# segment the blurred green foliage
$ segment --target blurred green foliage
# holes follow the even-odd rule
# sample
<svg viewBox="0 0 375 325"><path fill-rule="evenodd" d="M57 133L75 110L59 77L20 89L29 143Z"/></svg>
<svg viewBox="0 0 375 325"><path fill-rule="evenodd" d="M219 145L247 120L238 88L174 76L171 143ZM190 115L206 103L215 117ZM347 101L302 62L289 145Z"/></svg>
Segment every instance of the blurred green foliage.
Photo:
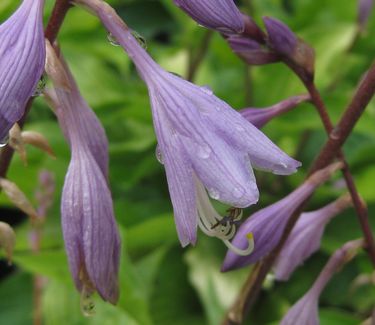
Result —
<svg viewBox="0 0 375 325"><path fill-rule="evenodd" d="M218 270L226 249L218 240L200 236L197 246L183 249L178 244L163 167L155 159L155 141L147 91L128 58L121 48L112 46L98 20L78 7L69 11L59 37L59 43L84 96L104 124L110 143L110 180L117 220L122 233L121 297L117 308L96 300L96 316L86 319L80 313L79 294L75 291L68 269L60 227L59 200L64 177L70 157L69 151L54 117L41 97L36 100L25 128L42 132L49 140L57 156L54 160L32 148L28 148L29 161L26 168L16 156L8 175L29 197L33 199L39 171L46 168L55 174L57 191L43 234L41 252L36 254L31 253L28 241L30 225L26 222L17 227L17 244L14 257L17 270L0 283L0 324L28 324L32 322L33 276L38 274L46 277L42 303L45 324L99 324L156 325L219 324L226 310L232 303L250 269L223 274ZM335 122L349 101L361 76L374 58L375 48L375 18L373 14L366 32L348 53L356 27L356 1L326 0L252 0L254 19L261 24L261 17L269 15L281 19L316 49L317 61L316 80ZM247 106L263 107L305 91L296 77L282 64L247 69L219 35L214 35L207 54L199 69L195 82L201 85L210 85L217 95L237 109ZM111 0L112 4L131 27L146 38L149 52L167 70L186 76L189 56L199 47L206 32L174 6L172 0ZM261 196L260 204L245 211L249 213L281 198L299 184L326 137L317 114L311 106L304 104L294 111L270 123L263 131L286 151L303 162L303 168L298 174L284 178L257 172ZM288 283L269 282L246 323L259 325L276 324L289 307L307 290L331 253L346 241L361 236L354 211L349 210L330 223L325 234L321 250L296 272ZM353 288L352 282L360 273L369 274L372 268L363 253L333 279L321 298L321 325L354 325L367 318L375 301L375 289L369 286ZM346 145L345 150L360 191L369 206L370 217L375 214L375 103L372 102ZM318 191L311 202L309 209L319 208L343 192L331 182ZM1 0L0 17L2 21L17 7L19 1ZM53 7L53 0L47 0L45 20ZM0 195L1 205L11 205L4 195ZM245 1L239 4L245 12L249 9ZM250 75L251 88L245 76Z"/></svg>

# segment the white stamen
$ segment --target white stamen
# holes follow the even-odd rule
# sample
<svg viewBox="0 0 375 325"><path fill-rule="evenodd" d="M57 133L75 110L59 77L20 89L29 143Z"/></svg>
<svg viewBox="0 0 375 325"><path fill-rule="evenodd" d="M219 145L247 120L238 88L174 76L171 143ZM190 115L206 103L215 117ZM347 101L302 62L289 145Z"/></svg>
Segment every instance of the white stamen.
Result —
<svg viewBox="0 0 375 325"><path fill-rule="evenodd" d="M240 213L225 217L219 215L212 205L207 193L202 183L196 177L195 179L197 194L198 221L199 228L208 236L218 238L224 242L226 246L237 254L243 256L250 254L254 249L254 242L252 233L248 234L247 237L249 241L249 246L245 249L240 249L234 246L230 241L234 236L236 232L236 226L235 222L241 220L243 213L242 209Z"/></svg>
<svg viewBox="0 0 375 325"><path fill-rule="evenodd" d="M245 249L241 249L233 245L230 241L226 240L223 241L228 248L238 255L242 256L246 256L250 254L254 251L255 245L253 235L254 234L250 233L246 235L248 239L248 247Z"/></svg>

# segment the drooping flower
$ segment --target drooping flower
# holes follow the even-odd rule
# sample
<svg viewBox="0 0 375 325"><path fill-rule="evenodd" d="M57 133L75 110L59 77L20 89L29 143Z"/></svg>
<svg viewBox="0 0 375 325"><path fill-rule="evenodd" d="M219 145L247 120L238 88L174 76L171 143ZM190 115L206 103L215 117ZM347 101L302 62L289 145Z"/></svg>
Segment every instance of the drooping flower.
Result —
<svg viewBox="0 0 375 325"><path fill-rule="evenodd" d="M254 238L255 248L251 255L245 256L241 256L230 250L228 251L222 266L223 272L239 268L257 262L271 252L279 242L289 219L305 199L312 195L316 188L326 181L330 177L333 172L342 167L342 163L335 163L315 173L311 176L298 188L283 199L265 208L258 211L244 222L240 227L232 242L233 245L239 249L243 249L247 247L248 243L248 234L252 233Z"/></svg>
<svg viewBox="0 0 375 325"><path fill-rule="evenodd" d="M306 259L319 249L321 240L326 224L334 217L351 205L351 200L350 196L346 195L318 210L302 214L293 229L283 247L275 263L274 268L275 275L277 280L288 280L290 276L298 266L302 264Z"/></svg>
<svg viewBox="0 0 375 325"><path fill-rule="evenodd" d="M301 103L310 100L310 95L300 95L298 96L293 96L270 107L262 109L254 108L246 108L241 110L240 112L242 116L255 126L260 129L272 119L278 116L291 110Z"/></svg>
<svg viewBox="0 0 375 325"><path fill-rule="evenodd" d="M311 288L307 292L287 313L281 321L280 325L319 325L318 307L319 297L326 286L336 272L341 269L341 267L352 259L357 253L358 249L363 246L363 240L356 240L347 243L333 254L321 272Z"/></svg>
<svg viewBox="0 0 375 325"><path fill-rule="evenodd" d="M70 145L71 151L71 158L63 189L61 204L62 225L65 244L71 270L77 289L82 293L83 311L89 315L92 306L88 298L93 292L97 291L103 299L114 304L118 299L118 275L120 244L120 240L114 217L112 200L107 180L108 168L108 145L104 130L96 116L81 96L77 86L67 66L61 57L57 57L52 47L47 43L48 62L46 66L47 73L54 83L54 89L46 91L46 96L54 108L60 124Z"/></svg>
<svg viewBox="0 0 375 325"><path fill-rule="evenodd" d="M208 0L204 1L198 0L174 0L174 3L201 25L225 33L242 33L245 27L242 16L240 12L232 0Z"/></svg>
<svg viewBox="0 0 375 325"><path fill-rule="evenodd" d="M24 0L20 6L14 14L0 26L0 134L0 140L5 139L12 126L23 116L26 104L29 97L33 94L42 75L45 61L45 48L43 26L42 20L43 16L44 0Z"/></svg>
<svg viewBox="0 0 375 325"><path fill-rule="evenodd" d="M197 201L197 188L193 177L197 177L207 190L212 198L229 204L235 207L245 207L258 201L258 191L251 166L283 175L293 173L300 164L285 154L262 133L227 104L215 96L210 89L192 84L162 69L152 59L133 37L128 28L117 15L113 9L100 0L80 0L76 3L84 4L97 13L108 30L128 53L148 87L150 96L154 125L158 142L158 153L163 159L179 237L183 246L196 241L196 229L198 224Z"/></svg>

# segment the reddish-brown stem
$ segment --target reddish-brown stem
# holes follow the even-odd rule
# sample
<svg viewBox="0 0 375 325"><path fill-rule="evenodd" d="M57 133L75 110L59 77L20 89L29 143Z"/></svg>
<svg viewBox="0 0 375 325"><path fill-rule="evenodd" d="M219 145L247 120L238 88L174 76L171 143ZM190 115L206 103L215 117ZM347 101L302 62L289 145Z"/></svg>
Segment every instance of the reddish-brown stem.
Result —
<svg viewBox="0 0 375 325"><path fill-rule="evenodd" d="M207 30L204 35L202 39L198 49L196 53L194 53L193 49L191 52L188 69L187 74L187 80L192 81L194 80L199 67L207 53L211 40L214 34L211 30Z"/></svg>
<svg viewBox="0 0 375 325"><path fill-rule="evenodd" d="M69 0L56 0L55 4L46 28L45 33L46 38L52 43L54 42L57 36L59 31L67 12L71 5ZM0 155L0 177L5 177L7 173L9 167L14 153L14 151L10 146L6 146L1 150ZM22 129L28 114L33 102L32 96L27 103L26 106L24 115L18 123Z"/></svg>
<svg viewBox="0 0 375 325"><path fill-rule="evenodd" d="M341 148L344 142L343 140L336 151L336 155L330 160L325 162L327 164L314 164L310 172L311 173L329 164L337 155L337 158L344 162L343 175L348 189L352 198L353 204L366 241L367 252L374 266L375 266L375 241L369 224L367 208L361 199L358 192L352 175L351 174L343 152ZM304 83L311 96L312 101L318 111L325 128L330 138L337 138L337 132L340 128L340 123L335 130L331 121L324 103L320 95L313 82ZM356 113L356 116L350 116L356 123L361 115ZM346 132L345 139L348 137L352 129L351 127L349 131ZM345 130L347 130L349 125L345 125ZM364 106L363 110L367 105L368 101ZM348 123L345 118L345 124L349 124ZM347 112L351 111L350 106ZM367 96L370 93L366 91ZM374 82L372 86L375 86Z"/></svg>
<svg viewBox="0 0 375 325"><path fill-rule="evenodd" d="M361 82L351 102L339 122L337 128L331 128L330 136L310 171L315 171L328 165L332 160L341 155L341 147L345 142L373 96L375 92L375 65L374 63ZM222 324L225 325L237 325L241 324L256 300L261 289L263 281L273 265L276 258L308 200L306 200L299 208L297 212L293 214L288 223L281 240L273 252L255 266L252 272L243 287L236 301L227 314ZM373 255L374 248L373 243L373 236L368 221L367 210L363 203L360 199L351 175L346 163L343 172L350 192L357 210L362 229L364 233L367 248L372 262L374 262ZM325 127L332 125L330 121L327 113L323 111L324 104L315 88L311 93L314 104L317 105Z"/></svg>

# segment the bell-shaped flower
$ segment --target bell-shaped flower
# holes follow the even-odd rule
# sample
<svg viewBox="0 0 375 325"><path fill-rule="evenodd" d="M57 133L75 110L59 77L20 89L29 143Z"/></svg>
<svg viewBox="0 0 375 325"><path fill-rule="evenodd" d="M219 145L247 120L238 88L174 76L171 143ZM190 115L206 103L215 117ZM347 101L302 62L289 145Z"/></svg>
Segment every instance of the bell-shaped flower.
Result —
<svg viewBox="0 0 375 325"><path fill-rule="evenodd" d="M254 108L246 108L241 110L240 112L242 116L255 126L260 129L271 120L276 117L293 109L301 103L310 100L310 95L300 95L298 96L293 96L270 107L262 109Z"/></svg>
<svg viewBox="0 0 375 325"><path fill-rule="evenodd" d="M149 89L154 125L158 142L158 151L164 162L179 237L183 246L196 241L196 229L198 224L197 201L197 191L194 179L195 175L202 183L212 198L239 208L248 206L257 202L259 196L252 167L270 171L276 174L286 175L295 172L300 163L286 155L261 132L227 104L215 96L211 90L206 87L199 87L177 76L162 69L137 42L128 28L116 14L113 9L100 0L80 0L76 2L85 4L99 16L106 27L130 56Z"/></svg>
<svg viewBox="0 0 375 325"><path fill-rule="evenodd" d="M232 242L233 245L239 249L245 249L248 245L248 236L252 233L255 244L255 248L251 255L245 256L241 256L237 254L232 250L228 251L222 266L223 272L239 268L257 262L271 252L276 246L279 243L288 221L292 215L305 200L314 193L315 189L327 180L333 172L342 167L342 163L335 163L315 173L311 176L298 188L283 199L265 208L258 211L244 222L240 227Z"/></svg>
<svg viewBox="0 0 375 325"><path fill-rule="evenodd" d="M0 134L0 141L3 142L12 126L23 116L26 104L30 96L32 96L42 75L45 61L45 47L43 25L43 16L44 0L24 0L20 6L14 14L0 26Z"/></svg>
<svg viewBox="0 0 375 325"><path fill-rule="evenodd" d="M240 12L232 0L207 0L203 1L199 0L174 0L174 3L201 25L225 33L242 33L245 27L242 16Z"/></svg>
<svg viewBox="0 0 375 325"><path fill-rule="evenodd" d="M318 305L320 296L322 292L335 273L339 271L343 265L350 261L357 253L359 249L363 246L363 240L356 240L347 243L344 245L332 255L328 262L325 266L312 286L303 297L294 304L284 317L280 323L280 325L319 325Z"/></svg>
<svg viewBox="0 0 375 325"><path fill-rule="evenodd" d="M57 57L52 47L47 43L47 61L46 70L54 85L54 89L45 92L56 113L57 117L71 148L71 158L62 193L61 208L63 234L71 271L77 288L82 294L82 306L84 313L89 314L92 307L89 297L93 292L97 291L103 299L112 303L116 303L118 299L118 275L120 244L120 240L115 221L111 195L107 180L108 168L108 145L104 130L96 116L81 96L73 77L63 59Z"/></svg>
<svg viewBox="0 0 375 325"><path fill-rule="evenodd" d="M351 205L351 200L350 196L346 195L318 210L302 214L298 220L283 247L275 263L274 268L276 279L286 281L298 266L300 265L315 252L319 249L322 237L326 224L334 217Z"/></svg>

